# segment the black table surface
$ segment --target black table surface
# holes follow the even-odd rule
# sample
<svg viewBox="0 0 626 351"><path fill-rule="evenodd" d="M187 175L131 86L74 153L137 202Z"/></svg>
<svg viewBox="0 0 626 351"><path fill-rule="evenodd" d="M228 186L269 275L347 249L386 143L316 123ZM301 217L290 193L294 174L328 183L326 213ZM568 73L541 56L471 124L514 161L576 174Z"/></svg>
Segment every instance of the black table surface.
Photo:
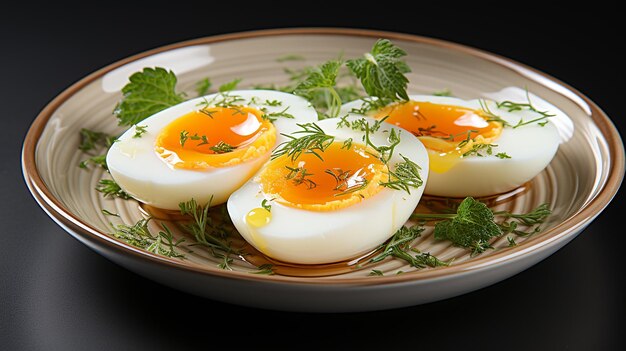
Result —
<svg viewBox="0 0 626 351"><path fill-rule="evenodd" d="M264 28L322 26L381 29L436 37L491 51L535 67L579 89L603 108L623 133L624 129L624 60L616 51L625 49L624 38L618 34L622 24L610 9L596 13L586 8L543 12L543 8L504 10L485 12L480 9L444 7L404 11L398 4L391 16L375 9L344 12L318 4L307 15L277 10L277 6L228 6L215 11L185 3L152 4L144 7L125 5L96 6L91 3L47 10L35 7L0 12L1 125L0 209L3 239L0 247L0 349L44 349L48 350L212 348L272 346L278 348L418 348L432 350L462 347L472 349L566 349L571 350L624 349L624 283L622 210L624 202L623 191L578 238L536 266L495 285L458 297L424 305L386 311L343 314L310 314L277 312L230 305L200 298L160 285L121 268L80 244L51 221L30 196L22 178L19 153L27 129L39 111L54 97L76 81L95 70L130 55L167 44L208 35ZM226 336L230 329L238 329L243 337Z"/></svg>

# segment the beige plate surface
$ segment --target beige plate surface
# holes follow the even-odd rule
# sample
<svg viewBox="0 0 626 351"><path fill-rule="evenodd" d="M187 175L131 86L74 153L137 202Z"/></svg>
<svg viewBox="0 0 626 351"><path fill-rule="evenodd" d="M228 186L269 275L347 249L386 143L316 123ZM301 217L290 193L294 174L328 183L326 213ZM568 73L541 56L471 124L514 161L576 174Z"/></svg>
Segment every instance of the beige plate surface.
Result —
<svg viewBox="0 0 626 351"><path fill-rule="evenodd" d="M26 137L23 152L23 168L26 181L34 197L48 214L72 235L102 254L134 271L171 286L211 298L247 305L294 310L337 311L368 310L403 306L445 298L491 284L518 272L543 259L572 239L602 211L618 190L624 174L624 151L620 137L610 120L593 102L571 87L538 71L505 58L444 41L396 33L343 29L290 29L241 33L197 39L160 48L122 60L85 77L55 98L37 117ZM99 170L83 170L76 166L86 157L77 148L81 127L113 133L121 133L111 112L121 96L119 92L130 74L146 66L163 66L174 70L179 79L179 88L193 96L194 83L209 75L217 85L235 78L244 78L241 88L266 83L287 83L284 67L296 68L321 62L342 53L345 58L356 57L367 51L378 37L388 37L408 52L407 61L411 67L409 93L426 94L447 88L460 98L469 99L482 97L509 87L523 87L565 112L570 119L556 123L564 140L549 167L513 196L493 198L494 208L524 212L544 202L550 202L553 213L539 234L526 238L516 238L518 246L508 247L506 236L494 242L495 249L471 258L468 251L434 240L429 229L412 246L446 260L455 259L450 267L417 270L398 260L391 259L336 275L315 277L251 274L256 268L246 263L235 260L232 271L217 268L219 260L196 248L183 260L156 255L130 246L110 236L110 222L135 223L142 215L138 203L131 201L105 199L93 189L104 174ZM275 59L287 55L301 55L306 61L279 62ZM385 272L385 277L367 276L373 268ZM103 215L101 209L119 213L121 219ZM385 292L391 301L380 302L380 292Z"/></svg>

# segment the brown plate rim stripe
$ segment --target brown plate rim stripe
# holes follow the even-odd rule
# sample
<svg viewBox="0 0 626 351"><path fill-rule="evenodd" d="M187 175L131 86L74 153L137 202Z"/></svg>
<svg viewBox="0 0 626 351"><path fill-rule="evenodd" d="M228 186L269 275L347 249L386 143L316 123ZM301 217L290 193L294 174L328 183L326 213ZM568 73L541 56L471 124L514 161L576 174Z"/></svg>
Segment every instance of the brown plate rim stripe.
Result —
<svg viewBox="0 0 626 351"><path fill-rule="evenodd" d="M254 281L311 284L322 285L379 285L439 278L481 269L493 264L519 258L525 253L537 250L566 237L587 225L608 205L617 192L624 176L624 148L619 133L610 118L591 100L573 87L531 67L502 56L448 41L409 34L372 30L344 28L286 28L243 32L199 38L163 46L134 55L111 64L92 73L72 85L56 97L41 111L32 124L26 135L22 152L22 167L26 183L40 205L57 220L85 239L94 240L121 254L130 253L138 259L146 258L153 262L173 268L203 274L215 275L223 278L244 279ZM35 156L37 142L54 111L63 103L78 91L91 82L116 68L145 57L158 53L182 47L226 41L285 35L327 35L354 36L378 38L383 37L442 47L480 58L511 70L551 90L543 84L524 74L518 68L528 70L561 86L572 92L587 103L591 111L590 117L606 139L612 165L609 173L599 193L582 209L563 222L546 231L540 236L534 237L515 247L505 249L483 258L478 258L456 265L398 275L373 278L369 277L345 279L307 278L272 275L256 275L243 272L225 271L216 268L188 263L156 255L131 246L95 229L72 214L57 200L47 188L36 167Z"/></svg>

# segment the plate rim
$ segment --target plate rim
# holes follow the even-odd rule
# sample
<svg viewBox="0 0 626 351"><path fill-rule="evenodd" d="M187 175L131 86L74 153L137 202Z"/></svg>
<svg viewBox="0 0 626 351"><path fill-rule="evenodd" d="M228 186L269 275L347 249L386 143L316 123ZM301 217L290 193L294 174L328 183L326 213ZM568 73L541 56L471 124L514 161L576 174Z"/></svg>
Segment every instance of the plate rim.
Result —
<svg viewBox="0 0 626 351"><path fill-rule="evenodd" d="M97 70L75 82L55 97L39 112L25 135L22 151L22 170L27 187L37 202L52 219L65 225L75 234L103 245L123 255L131 254L137 259L146 259L155 264L194 273L231 279L240 279L261 282L311 284L319 286L340 285L381 285L421 281L452 276L482 269L520 258L532 252L538 252L579 232L607 207L618 191L624 176L625 166L624 146L617 128L603 110L581 92L556 78L536 69L506 57L479 49L445 40L405 33L366 29L348 28L319 27L315 28L284 28L248 31L202 37L173 43L155 48L124 58ZM128 63L159 53L184 47L245 39L282 36L286 35L329 35L380 38L386 38L436 46L473 56L511 70L571 100L573 100L545 84L544 80L555 83L573 93L587 104L590 112L589 117L601 133L608 148L608 160L613 164L600 191L579 210L564 221L517 246L496 252L488 256L476 258L456 265L392 276L339 278L335 277L297 277L277 275L260 275L236 271L226 271L218 268L186 262L154 254L132 246L96 229L73 214L58 201L47 187L38 171L35 156L38 141L48 121L58 107L87 85L109 72ZM543 80L523 73L525 69Z"/></svg>

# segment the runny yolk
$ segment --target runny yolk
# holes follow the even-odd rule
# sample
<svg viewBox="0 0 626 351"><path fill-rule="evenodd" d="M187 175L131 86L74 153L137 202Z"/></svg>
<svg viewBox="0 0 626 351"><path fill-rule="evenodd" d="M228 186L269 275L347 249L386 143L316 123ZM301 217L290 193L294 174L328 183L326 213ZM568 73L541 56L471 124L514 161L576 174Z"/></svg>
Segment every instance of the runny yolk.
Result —
<svg viewBox="0 0 626 351"><path fill-rule="evenodd" d="M409 102L390 105L376 112L374 117L379 119L388 116L385 121L398 126L412 133L420 139L429 152L430 163L430 169L438 173L442 173L453 167L464 155L469 150L476 144L487 144L493 142L502 133L502 125L497 122L490 122L477 110L460 106L437 104L426 102L409 101Z"/></svg>
<svg viewBox="0 0 626 351"><path fill-rule="evenodd" d="M324 152L316 151L321 159L310 153L304 153L295 160L291 160L289 156L282 156L270 162L262 171L256 180L261 183L264 193L279 202L292 207L318 211L328 211L347 207L363 200L377 193L381 187L379 183L387 173L386 166L364 146L353 143L350 148L343 147L344 142L332 142Z"/></svg>
<svg viewBox="0 0 626 351"><path fill-rule="evenodd" d="M188 113L173 121L163 128L156 139L155 150L164 160L175 168L194 169L204 169L215 167L231 166L259 156L266 153L273 147L276 140L276 130L270 122L262 119L262 112L253 108L241 106L229 108L221 107L210 107Z"/></svg>

